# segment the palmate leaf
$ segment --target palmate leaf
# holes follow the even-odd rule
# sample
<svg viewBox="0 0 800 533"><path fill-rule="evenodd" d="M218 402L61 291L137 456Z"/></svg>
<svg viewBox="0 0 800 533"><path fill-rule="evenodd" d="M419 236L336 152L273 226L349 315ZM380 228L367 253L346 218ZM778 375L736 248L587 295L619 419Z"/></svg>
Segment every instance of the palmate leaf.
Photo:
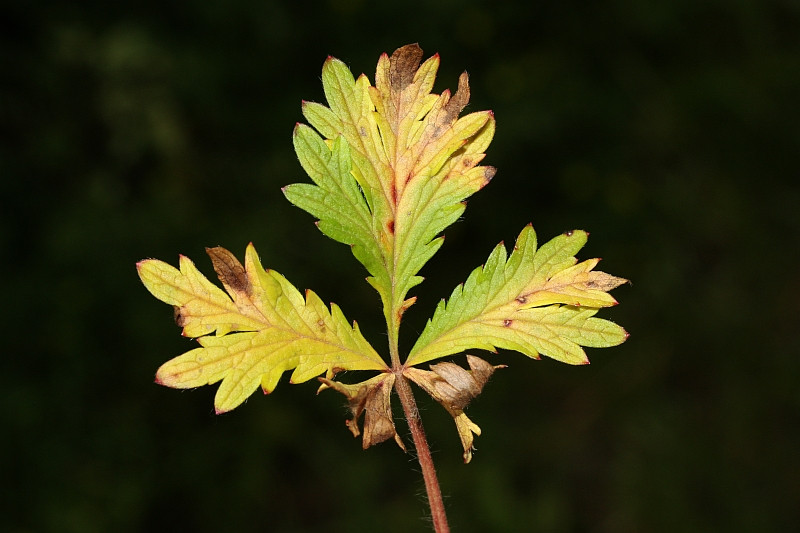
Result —
<svg viewBox="0 0 800 533"><path fill-rule="evenodd" d="M627 337L625 330L611 321L593 317L600 308L611 306L618 302L606 292L628 281L593 269L599 260L593 259L578 263L574 256L587 240L588 234L582 231L570 231L555 238L537 250L535 235L530 225L520 233L510 258L502 243L495 248L484 265L473 271L465 283L454 290L448 302L441 302L409 354L406 365L414 365L471 349L493 350L500 348L515 350L536 359L541 354L571 364L586 364L588 360L582 347L607 347L621 344Z"/></svg>
<svg viewBox="0 0 800 533"><path fill-rule="evenodd" d="M215 407L218 414L239 406L260 385L266 394L273 390L284 371L293 370L290 382L301 383L325 373L331 374L339 370L388 370L386 364L363 337L355 323L350 326L339 308L332 303L330 312L315 293L307 290L305 297L279 273L263 268L252 244L247 247L244 267L230 252L221 247L207 249L215 270L228 294L207 280L187 257L180 256L180 270L158 260L143 260L137 266L141 280L155 297L175 307L176 321L187 337L197 337L201 346L165 363L157 372L157 383L176 388L191 388L222 381L215 398Z"/></svg>
<svg viewBox="0 0 800 533"><path fill-rule="evenodd" d="M431 92L439 62L438 54L421 63L422 50L416 45L408 45L380 58L373 87L364 74L356 80L342 61L330 57L323 66L322 80L329 108L314 102L303 102L303 114L318 133L302 125L295 130L295 147L299 158L315 185L290 185L283 190L290 201L319 218L319 229L334 239L352 245L354 254L370 273L369 281L381 295L387 319L396 320L389 313L401 314L414 300L404 300L408 290L423 280L416 274L442 245L441 231L458 219L465 209L464 200L487 184L494 174L494 168L479 165L494 134L494 117L490 111L478 112L457 118L469 99L468 76L462 73L455 95L447 90L438 95ZM349 157L352 169L345 163Z"/></svg>
<svg viewBox="0 0 800 533"><path fill-rule="evenodd" d="M472 349L495 350L499 348L515 350L534 358L544 355L571 364L589 363L582 346L607 347L622 343L628 336L624 329L612 322L594 317L599 308L615 305L617 301L607 293L627 280L593 270L599 260L591 259L578 263L574 256L586 242L588 234L582 231L571 231L554 238L537 250L536 236L530 224L520 234L509 258L502 242L495 248L484 265L474 270L465 283L456 288L447 302L441 301L410 353L405 365L404 375L416 383L443 405L453 418L464 449L464 462L472 459L474 435L480 435L481 429L462 412L468 401L476 396L496 367L472 355L467 355L470 371L451 363L436 363L429 372L415 367L426 362Z"/></svg>
<svg viewBox="0 0 800 533"><path fill-rule="evenodd" d="M422 49L411 44L379 58L373 86L364 74L355 79L343 62L329 57L321 71L327 105L304 101L303 113L310 125L297 124L293 136L295 152L312 183L291 184L282 190L289 201L316 217L321 232L347 245L369 273L368 281L381 296L387 327L391 368L366 341L354 322L351 327L336 304L328 309L312 291L303 295L277 272L263 269L252 245L247 248L244 266L224 248L207 249L225 292L207 280L188 258L180 257L180 270L155 259L138 263L140 277L152 295L175 307L176 319L185 336L196 338L201 346L163 364L157 373L157 382L172 387L186 388L221 382L214 401L218 413L238 407L260 384L266 394L274 389L283 373L292 370L291 381L297 384L318 377L321 387L346 395L352 415L346 426L367 447L392 438L405 450L395 428L391 402L392 390L398 391L416 443L420 442L416 407L406 379L413 381L446 409L454 419L467 463L472 456L474 438L481 430L464 412L470 401L479 395L495 370L502 367L467 353L468 369L451 362L436 362L426 371L421 364L472 349L511 349L536 359L543 355L574 365L589 362L583 348L619 345L628 337L623 327L594 316L599 309L618 303L607 293L627 280L593 270L599 259L575 260L589 234L575 230L557 237L539 248L532 227L523 228L509 257L503 243L435 311L404 363L399 352L399 329L403 312L416 301L407 292L423 280L417 273L444 243L441 233L464 213L467 198L485 186L494 176L494 168L480 165L494 134L495 120L490 110L459 116L471 97L467 74L461 74L456 92L431 93L439 63L438 54L422 62ZM377 374L353 385L334 380L340 370L375 370Z"/></svg>

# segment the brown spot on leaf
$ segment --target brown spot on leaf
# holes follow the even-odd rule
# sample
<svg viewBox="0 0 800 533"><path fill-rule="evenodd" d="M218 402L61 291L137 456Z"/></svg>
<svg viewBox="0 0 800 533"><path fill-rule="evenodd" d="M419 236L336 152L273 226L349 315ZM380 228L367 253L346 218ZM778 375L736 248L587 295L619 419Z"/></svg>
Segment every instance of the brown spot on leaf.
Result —
<svg viewBox="0 0 800 533"><path fill-rule="evenodd" d="M503 326L505 327L509 327L513 324L513 320L509 319L505 319L503 322Z"/></svg>
<svg viewBox="0 0 800 533"><path fill-rule="evenodd" d="M521 304L525 304L527 301L527 300L526 296L522 295L518 297L517 296L516 301Z"/></svg>
<svg viewBox="0 0 800 533"><path fill-rule="evenodd" d="M568 237L571 237L573 234L574 233L573 230L570 230L565 232L562 234Z"/></svg>
<svg viewBox="0 0 800 533"><path fill-rule="evenodd" d="M395 233L395 222L394 220L390 220L387 224L387 229L391 235Z"/></svg>
<svg viewBox="0 0 800 533"><path fill-rule="evenodd" d="M390 81L393 93L398 94L413 81L414 76L420 64L423 55L423 51L418 44L414 43L399 48L394 52L390 58Z"/></svg>
<svg viewBox="0 0 800 533"><path fill-rule="evenodd" d="M221 282L230 293L243 293L250 296L252 288L244 268L235 256L229 251L221 247L216 247L212 248L205 248L212 261L213 266Z"/></svg>

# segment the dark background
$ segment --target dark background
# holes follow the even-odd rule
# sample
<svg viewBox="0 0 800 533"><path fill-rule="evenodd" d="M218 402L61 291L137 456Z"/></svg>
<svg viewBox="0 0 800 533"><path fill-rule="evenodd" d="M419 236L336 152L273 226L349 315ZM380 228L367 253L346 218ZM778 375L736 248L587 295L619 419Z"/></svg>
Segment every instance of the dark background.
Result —
<svg viewBox="0 0 800 533"><path fill-rule="evenodd" d="M317 397L313 383L289 387L285 379L270 398L257 395L233 413L216 417L211 406L215 387L179 392L152 384L157 366L194 345L179 335L169 307L151 297L137 279L135 261L152 256L174 263L182 252L211 274L203 246L223 245L240 256L252 240L266 265L339 304L380 350L385 344L377 297L347 248L320 235L309 216L285 202L279 187L306 179L292 151L291 134L303 99L323 101L319 69L329 53L373 79L378 55L412 41L443 58L436 91L454 87L461 69L471 72L472 110L494 109L499 127L486 161L500 170L492 183L472 199L463 219L447 231L447 243L423 272L428 281L414 290L420 302L408 313L401 344L408 349L438 300L480 264L500 239L509 244L529 221L544 241L569 228L585 228L593 233L581 257L603 256L602 270L634 280L614 292L623 305L601 313L627 327L632 337L619 348L588 351L593 364L579 368L505 352L489 358L510 366L495 376L468 413L484 429L472 464L464 466L454 426L440 406L422 402L423 413L454 531L631 532L783 532L800 523L800 372L797 310L800 297L799 132L800 9L795 1L772 1L576 2L441 1L429 4L337 0L315 3L244 1L218 2L4 2L2 7L0 112L2 195L2 409L0 530L16 532L197 531L275 532L426 531L429 527L421 476L414 460L389 442L364 452L344 428L344 398L330 392Z"/></svg>

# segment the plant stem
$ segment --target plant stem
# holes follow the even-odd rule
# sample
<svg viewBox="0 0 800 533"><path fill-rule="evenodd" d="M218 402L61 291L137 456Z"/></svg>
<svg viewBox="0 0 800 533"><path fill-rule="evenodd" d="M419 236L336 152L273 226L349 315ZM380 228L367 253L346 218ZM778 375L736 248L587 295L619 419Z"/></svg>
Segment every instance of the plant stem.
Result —
<svg viewBox="0 0 800 533"><path fill-rule="evenodd" d="M409 426L414 444L422 471L435 533L449 533L450 529L447 520L446 513L436 472L418 410L409 382L402 374L402 368L396 370L395 388L401 401L405 416Z"/></svg>
<svg viewBox="0 0 800 533"><path fill-rule="evenodd" d="M400 399L404 414L410 430L423 476L434 529L436 533L449 533L450 530L436 472L415 399L409 383L403 374L404 365L400 363L399 346L399 329L402 312L399 305L389 307L390 312L386 313L390 358L392 371L395 375L395 389Z"/></svg>

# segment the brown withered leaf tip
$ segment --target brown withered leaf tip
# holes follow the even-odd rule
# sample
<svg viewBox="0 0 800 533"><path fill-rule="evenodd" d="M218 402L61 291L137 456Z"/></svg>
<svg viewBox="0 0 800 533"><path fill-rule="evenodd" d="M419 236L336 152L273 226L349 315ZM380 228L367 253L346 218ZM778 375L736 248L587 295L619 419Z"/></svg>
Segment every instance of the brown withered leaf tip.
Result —
<svg viewBox="0 0 800 533"><path fill-rule="evenodd" d="M390 79L393 91L399 94L406 87L412 83L415 74L421 62L423 56L423 52L419 45L415 43L398 48L390 58Z"/></svg>
<svg viewBox="0 0 800 533"><path fill-rule="evenodd" d="M174 319L177 326L183 328L186 324L186 318L182 315L182 306L174 306Z"/></svg>
<svg viewBox="0 0 800 533"><path fill-rule="evenodd" d="M484 177L486 181L487 184L493 179L497 171L495 167L487 166L485 171L484 172Z"/></svg>
<svg viewBox="0 0 800 533"><path fill-rule="evenodd" d="M630 283L629 280L611 275L601 272L596 272L594 277L586 283L587 287L600 290L607 292L625 283Z"/></svg>
<svg viewBox="0 0 800 533"><path fill-rule="evenodd" d="M444 121L446 123L455 120L468 103L470 98L469 77L467 73L463 72L459 78L458 87L455 94L450 99L444 107L445 116Z"/></svg>
<svg viewBox="0 0 800 533"><path fill-rule="evenodd" d="M222 247L206 248L205 250L211 259L213 267L222 283L230 293L242 293L249 294L252 288L244 268L237 258L229 251Z"/></svg>

